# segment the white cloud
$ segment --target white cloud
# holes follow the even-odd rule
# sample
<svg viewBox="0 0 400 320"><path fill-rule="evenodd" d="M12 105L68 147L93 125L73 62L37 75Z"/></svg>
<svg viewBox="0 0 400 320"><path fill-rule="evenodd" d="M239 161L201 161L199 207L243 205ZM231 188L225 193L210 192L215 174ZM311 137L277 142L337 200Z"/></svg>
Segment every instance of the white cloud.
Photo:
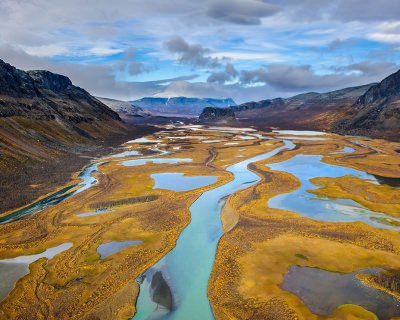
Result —
<svg viewBox="0 0 400 320"><path fill-rule="evenodd" d="M222 52L218 52L210 54L211 57L221 59L226 58L234 60L264 60L264 62L284 62L286 59L282 56L278 54L271 53L253 52L239 52L233 51L231 52L226 51Z"/></svg>
<svg viewBox="0 0 400 320"><path fill-rule="evenodd" d="M61 45L53 44L49 44L51 45L34 46L30 47L22 47L27 54L40 57L51 57L68 53L68 49L65 47Z"/></svg>
<svg viewBox="0 0 400 320"><path fill-rule="evenodd" d="M389 63L400 61L400 11L400 2L392 0L332 0L328 2L319 0L172 0L168 1L152 0L113 0L112 6L108 0L83 0L0 0L0 58L24 69L44 68L70 76L74 82L96 94L119 98L134 98L169 91L178 94L232 96L239 101L260 99L311 90L338 88L382 79ZM125 79L158 79L172 77L170 83L160 81L126 82ZM231 84L247 70L250 84L239 83ZM197 73L202 82L178 78L191 73ZM163 44L174 36L180 36L183 40L170 43L170 52ZM284 64L288 67L277 70L277 66L267 69L270 64ZM261 81L262 85L252 83L264 77L270 83ZM136 49L125 55L119 54L132 47ZM363 61L369 61L371 65L359 64ZM372 46L365 38L375 42ZM345 69L351 65L356 69ZM227 69L228 63L233 66Z"/></svg>
<svg viewBox="0 0 400 320"><path fill-rule="evenodd" d="M90 55L101 56L106 56L124 52L124 49L118 49L106 47L102 47L98 46L100 47L94 47L87 50L86 53Z"/></svg>
<svg viewBox="0 0 400 320"><path fill-rule="evenodd" d="M400 43L400 21L389 21L391 22L386 22L381 24L377 27L377 31L369 34L367 35L369 39L381 42L390 43Z"/></svg>
<svg viewBox="0 0 400 320"><path fill-rule="evenodd" d="M381 42L390 43L400 43L400 34L388 34L376 32L377 33L372 33L368 35L368 37L369 39Z"/></svg>

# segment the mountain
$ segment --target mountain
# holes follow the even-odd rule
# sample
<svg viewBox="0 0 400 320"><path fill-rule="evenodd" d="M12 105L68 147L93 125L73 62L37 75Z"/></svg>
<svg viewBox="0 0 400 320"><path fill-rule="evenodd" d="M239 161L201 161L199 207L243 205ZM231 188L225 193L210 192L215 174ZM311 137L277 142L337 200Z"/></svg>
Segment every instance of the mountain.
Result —
<svg viewBox="0 0 400 320"><path fill-rule="evenodd" d="M46 71L35 70L26 72L15 68L0 59L0 117L21 117L38 120L58 120L70 125L75 125L84 122L90 122L103 120L120 121L118 114L114 112L83 89L73 85L69 78L64 76Z"/></svg>
<svg viewBox="0 0 400 320"><path fill-rule="evenodd" d="M1 209L5 210L24 204L39 195L48 192L47 188L70 179L70 173L73 169L78 170L86 161L80 155L93 151L106 140L110 140L117 136L126 134L127 129L117 113L95 98L83 89L73 85L68 77L46 71L22 71L0 60L0 199ZM17 190L28 190L26 195L15 191Z"/></svg>
<svg viewBox="0 0 400 320"><path fill-rule="evenodd" d="M121 118L125 120L129 120L132 117L146 117L150 116L150 113L145 111L140 107L133 104L127 101L124 101L106 98L98 97L96 97L97 99L109 107L109 108L118 113Z"/></svg>
<svg viewBox="0 0 400 320"><path fill-rule="evenodd" d="M216 123L227 122L235 120L235 114L232 108L222 108L210 107L206 107L202 112L199 117L199 122L204 123Z"/></svg>
<svg viewBox="0 0 400 320"><path fill-rule="evenodd" d="M352 87L325 93L320 93L312 92L301 94L285 99L279 98L268 100L264 100L257 102L249 102L233 107L236 115L237 119L244 123L261 127L269 126L276 127L280 127L284 129L296 129L329 130L338 119L343 118L345 112L343 108L349 107L363 94L375 84L370 84L362 86Z"/></svg>
<svg viewBox="0 0 400 320"><path fill-rule="evenodd" d="M400 138L400 70L395 73L391 74L379 83L372 86L362 95L358 98L356 102L350 106L346 106L341 110L344 114L344 119L340 119L334 124L333 129L335 132L354 135L363 135L377 137Z"/></svg>
<svg viewBox="0 0 400 320"><path fill-rule="evenodd" d="M230 98L223 99L203 98L174 97L173 98L145 97L144 98L130 102L135 105L140 107L144 110L156 115L185 116L198 116L202 112L204 108L209 107L223 108L236 105L236 103Z"/></svg>

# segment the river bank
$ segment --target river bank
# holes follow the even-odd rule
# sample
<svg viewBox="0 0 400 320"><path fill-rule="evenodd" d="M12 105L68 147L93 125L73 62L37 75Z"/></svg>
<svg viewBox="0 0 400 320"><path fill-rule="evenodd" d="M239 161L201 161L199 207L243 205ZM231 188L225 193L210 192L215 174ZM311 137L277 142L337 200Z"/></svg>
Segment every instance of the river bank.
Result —
<svg viewBox="0 0 400 320"><path fill-rule="evenodd" d="M6 285L11 290L0 304L0 319L24 317L29 314L36 318L57 319L126 319L135 315L135 319L158 318L247 319L252 317L278 319L333 319L361 315L361 319L375 319L371 312L359 306L334 306L333 313L326 315L315 314L296 294L280 287L285 278L291 281L289 269L294 265L320 269L335 273L347 273L370 268L399 268L400 244L396 228L375 220L371 225L363 223L361 213L350 222L325 221L323 216L316 220L307 216L307 211L290 211L279 204L272 208L268 204L271 199L301 190L300 198L310 197L309 203L337 204L345 198L359 201L359 197L390 188L371 176L357 176L357 170L386 176L395 173L400 161L396 152L400 145L360 140L356 138L310 132L261 132L251 128L208 127L197 125L165 125L150 135L127 141L112 153L96 161L97 170L92 173L86 189L46 208L39 212L0 226L0 268L7 271L6 261L23 256L31 257L67 243L73 245L49 259L39 259L30 263L28 273L20 279L12 272L15 286ZM386 194L384 210L390 216L392 207L397 208L395 191ZM296 160L301 156L314 161L308 168L317 170L311 175ZM335 172L316 184L314 178L325 172ZM350 179L339 177L348 173L356 175ZM379 202L379 196L369 198L370 202ZM339 210L336 215L345 215L346 211ZM368 303L374 303L375 299L369 298ZM368 201L368 208L375 209ZM341 259L345 251L347 259Z"/></svg>
<svg viewBox="0 0 400 320"><path fill-rule="evenodd" d="M93 159L98 158L107 154L119 147L121 143L157 131L154 126L142 126L132 127L123 134L116 134L105 139L95 141L91 144L79 145L67 152L39 161L32 160L22 163L10 161L7 166L1 168L0 181L0 216L7 212L26 205L33 201L44 197L56 189L60 190L70 184L71 180L75 180L74 173L90 163Z"/></svg>

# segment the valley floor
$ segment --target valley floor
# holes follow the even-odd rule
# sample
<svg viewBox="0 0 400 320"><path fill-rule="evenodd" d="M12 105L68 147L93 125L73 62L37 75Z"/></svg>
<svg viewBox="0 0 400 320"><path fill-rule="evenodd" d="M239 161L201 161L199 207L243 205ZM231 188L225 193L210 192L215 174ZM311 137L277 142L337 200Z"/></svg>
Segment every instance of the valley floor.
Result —
<svg viewBox="0 0 400 320"><path fill-rule="evenodd" d="M253 129L188 125L164 125L143 138L126 141L117 151L91 161L96 167L81 192L68 194L58 203L36 203L37 211L19 213L21 220L6 221L14 213L10 210L0 215L4 223L0 225L0 319L130 319L164 318L169 319L371 319L400 319L400 205L399 188L393 183L400 179L400 143L381 140L302 131L284 131L264 132ZM78 183L84 176L76 173L69 185ZM84 164L79 161L67 168L75 170ZM52 185L59 185L68 179L66 175ZM386 181L377 177L390 177Z"/></svg>
<svg viewBox="0 0 400 320"><path fill-rule="evenodd" d="M5 158L0 145L0 151L5 159L0 159L0 212L10 211L28 204L36 199L41 198L48 194L53 192L55 188L60 188L65 184L73 184L76 180L75 173L93 160L113 151L118 148L120 144L127 140L142 136L142 135L156 131L157 129L150 125L136 125L127 130L119 134L113 134L108 137L101 139L100 138L84 143L76 143L74 147L66 148L60 152L48 153L45 157L15 159L11 157Z"/></svg>

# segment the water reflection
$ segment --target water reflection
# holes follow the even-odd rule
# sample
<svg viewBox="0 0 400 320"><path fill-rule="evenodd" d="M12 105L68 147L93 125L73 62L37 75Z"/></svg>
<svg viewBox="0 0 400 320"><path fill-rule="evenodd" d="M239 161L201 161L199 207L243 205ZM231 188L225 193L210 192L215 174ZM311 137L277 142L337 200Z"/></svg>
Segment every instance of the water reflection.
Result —
<svg viewBox="0 0 400 320"><path fill-rule="evenodd" d="M339 306L343 304L353 304L358 305L376 314L380 320L388 320L395 316L400 316L400 302L390 295L381 291L366 285L356 278L356 274L375 274L382 270L377 268L361 270L346 274L331 272L316 268L292 266L287 273L281 286L284 289L293 293L303 300L309 309L316 314L325 316L329 315Z"/></svg>
<svg viewBox="0 0 400 320"><path fill-rule="evenodd" d="M209 185L214 183L218 180L216 176L186 176L182 173L158 173L150 175L155 180L155 184L153 189L164 189L176 191L186 191L191 190Z"/></svg>

